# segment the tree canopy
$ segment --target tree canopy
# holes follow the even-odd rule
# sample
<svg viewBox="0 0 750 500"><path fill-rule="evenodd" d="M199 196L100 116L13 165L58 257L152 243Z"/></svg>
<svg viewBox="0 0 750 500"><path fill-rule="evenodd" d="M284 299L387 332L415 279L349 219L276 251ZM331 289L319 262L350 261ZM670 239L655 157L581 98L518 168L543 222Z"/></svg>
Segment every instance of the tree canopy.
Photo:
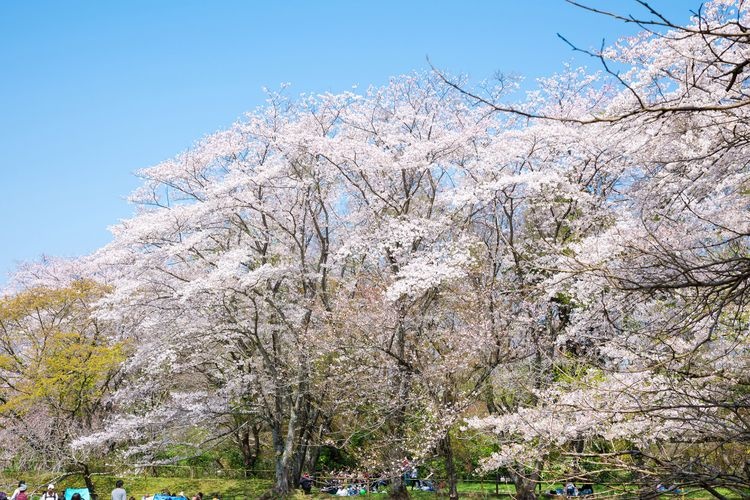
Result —
<svg viewBox="0 0 750 500"><path fill-rule="evenodd" d="M721 499L720 487L746 493L750 487L748 362L749 204L748 78L750 9L742 2L715 0L704 5L687 27L674 25L654 11L639 23L644 31L591 54L602 64L600 72L575 67L539 81L538 88L520 99L507 80L480 90L441 72L407 75L364 93L325 94L294 99L271 93L267 105L172 159L139 172L144 185L131 196L139 211L115 227L113 242L80 262L84 279L67 274L55 288L22 285L0 301L2 428L28 424L60 431L59 417L76 430L44 440L74 450L96 450L127 464L157 463L170 448L178 460L233 441L250 471L263 456L274 467L277 496L297 486L301 473L319 468L327 450L344 451L353 467L390 478L392 497L404 497L403 465L440 462L455 498L457 440L491 444L479 468L512 476L519 498L536 498L539 484L573 478L584 483L609 482L634 486L646 497L660 484L698 487Z"/></svg>

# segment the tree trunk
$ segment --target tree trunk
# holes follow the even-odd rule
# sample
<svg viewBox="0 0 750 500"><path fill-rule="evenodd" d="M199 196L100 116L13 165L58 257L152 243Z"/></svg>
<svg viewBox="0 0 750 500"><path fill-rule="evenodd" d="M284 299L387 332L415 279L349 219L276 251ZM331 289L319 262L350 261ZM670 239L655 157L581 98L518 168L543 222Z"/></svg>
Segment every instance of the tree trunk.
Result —
<svg viewBox="0 0 750 500"><path fill-rule="evenodd" d="M318 419L319 414L319 410L311 410L311 405L308 399L303 406L303 414L300 420L300 428L298 440L298 448L294 463L293 480L295 485L299 484L310 448L309 445L312 438L314 428Z"/></svg>
<svg viewBox="0 0 750 500"><path fill-rule="evenodd" d="M274 449L275 479L275 483L273 489L273 493L279 497L283 497L288 496L290 492L289 483L289 477L288 462L285 463L284 457L285 453L285 442L282 435L281 422L274 422L272 429L272 433Z"/></svg>
<svg viewBox="0 0 750 500"><path fill-rule="evenodd" d="M82 464L82 473L86 487L89 491L90 496L92 500L97 500L98 496L95 489L94 484L91 478L91 472L87 464Z"/></svg>
<svg viewBox="0 0 750 500"><path fill-rule="evenodd" d="M442 449L446 466L447 479L449 488L449 500L457 500L459 497L457 489L457 480L450 434L448 432L442 441Z"/></svg>
<svg viewBox="0 0 750 500"><path fill-rule="evenodd" d="M261 444L260 435L262 428L260 424L257 424L252 427L253 440L254 438L253 469L255 464L259 458L261 453Z"/></svg>
<svg viewBox="0 0 750 500"><path fill-rule="evenodd" d="M308 454L306 464L306 469L313 477L317 471L317 466L320 454L321 444L323 441L323 437L330 428L332 417L323 417L323 421L316 427L316 434L314 442L316 444Z"/></svg>
<svg viewBox="0 0 750 500"><path fill-rule="evenodd" d="M410 389L410 370L399 363L397 375L394 381L397 388L396 396L399 400L395 403L396 411L392 423L392 434L395 441L391 453L391 463L398 464L406 458L402 443L405 436L406 414ZM397 353L398 359L406 360L406 333L404 325L405 311L401 305L399 311L399 320L396 328L395 343L394 347ZM393 474L389 491L389 499L407 499L409 496L404 479L404 471L400 470L398 474Z"/></svg>
<svg viewBox="0 0 750 500"><path fill-rule="evenodd" d="M281 496L288 495L294 488L293 468L298 450L296 439L297 434L296 429L302 408L303 393L298 390L290 412L286 435L283 441L279 435L279 441L282 446L280 456L277 460L276 472L277 470L276 485L273 491Z"/></svg>
<svg viewBox="0 0 750 500"><path fill-rule="evenodd" d="M307 470L310 474L314 476L317 472L317 464L319 459L320 453L320 446L314 446L308 454L305 466Z"/></svg>
<svg viewBox="0 0 750 500"><path fill-rule="evenodd" d="M405 431L405 404L400 407L393 421L393 435L396 440L389 455L390 463L395 464L401 464L406 457L403 447L401 444ZM401 468L395 468L394 472L391 476L391 484L389 488L389 498L394 499L408 499L409 495L404 478L406 471ZM405 394L399 394L401 402L405 402Z"/></svg>
<svg viewBox="0 0 750 500"><path fill-rule="evenodd" d="M392 477L391 484L389 491L389 498L394 499L401 500L409 498L409 494L402 474Z"/></svg>
<svg viewBox="0 0 750 500"><path fill-rule="evenodd" d="M255 425L251 427L242 429L238 434L238 439L242 456L245 477L249 477L253 472L260 453L259 430L260 432L259 426Z"/></svg>
<svg viewBox="0 0 750 500"><path fill-rule="evenodd" d="M516 473L510 473L516 489L516 494L515 498L521 500L536 500L537 496L535 490L538 479L538 473L535 472L527 476Z"/></svg>
<svg viewBox="0 0 750 500"><path fill-rule="evenodd" d="M632 455L634 463L636 467L634 473L634 480L638 487L638 496L639 500L649 500L655 498L657 498L661 495L656 491L651 479L648 475L643 472L645 469L645 461L639 448L635 448Z"/></svg>

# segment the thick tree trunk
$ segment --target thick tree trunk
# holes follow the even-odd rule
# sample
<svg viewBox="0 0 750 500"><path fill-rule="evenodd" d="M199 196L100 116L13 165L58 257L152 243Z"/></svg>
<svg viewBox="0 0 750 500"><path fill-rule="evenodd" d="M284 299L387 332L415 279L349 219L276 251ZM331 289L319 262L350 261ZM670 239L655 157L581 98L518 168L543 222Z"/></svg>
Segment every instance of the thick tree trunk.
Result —
<svg viewBox="0 0 750 500"><path fill-rule="evenodd" d="M279 460L278 458L276 484L274 491L280 495L287 495L295 488L294 479L294 468L299 448L297 441L297 432L300 418L303 411L303 403L304 395L301 389L305 384L300 384L294 399L294 403L291 407L286 434L283 440L282 451Z"/></svg>
<svg viewBox="0 0 750 500"><path fill-rule="evenodd" d="M537 500L537 495L535 490L538 482L539 476L537 472L527 475L523 475L515 473L510 473L516 489L516 494L515 498L519 500Z"/></svg>
<svg viewBox="0 0 750 500"><path fill-rule="evenodd" d="M391 452L391 463L401 463L406 457L402 443L406 433L406 414L410 389L410 370L405 366L399 363L396 380L394 380L397 390L396 396L398 399L395 403L396 411L392 423L392 434L394 438L394 445ZM395 350L399 359L406 360L406 333L404 325L405 309L399 308L399 319L395 334ZM404 478L404 471L401 470L391 478L391 485L389 489L389 499L405 499L409 497Z"/></svg>
<svg viewBox="0 0 750 500"><path fill-rule="evenodd" d="M294 472L294 478L295 484L299 484L300 479L305 467L307 466L307 472L313 472L310 468L307 458L312 452L310 446L320 414L320 410L312 410L308 400L304 407L304 417L300 425L299 442L299 448L296 456Z"/></svg>
<svg viewBox="0 0 750 500"><path fill-rule="evenodd" d="M395 499L400 500L409 498L409 494L407 489L406 484L403 478L403 474L401 474L392 478L391 485L389 489L389 499Z"/></svg>
<svg viewBox="0 0 750 500"><path fill-rule="evenodd" d="M260 453L260 445L259 436L260 428L256 424L251 427L242 429L238 434L239 445L242 455L245 478L251 476L253 472Z"/></svg>
<svg viewBox="0 0 750 500"><path fill-rule="evenodd" d="M307 453L307 459L305 463L305 468L311 475L315 475L317 471L317 464L319 459L320 453L320 446L315 446Z"/></svg>
<svg viewBox="0 0 750 500"><path fill-rule="evenodd" d="M449 490L449 500L457 500L459 497L457 489L457 479L450 435L449 433L443 438L442 445L442 449L446 467L447 479Z"/></svg>
<svg viewBox="0 0 750 500"><path fill-rule="evenodd" d="M299 423L298 426L299 430L296 438L297 446L297 453L295 454L293 466L293 484L299 484L305 459L307 455L307 450L311 432L309 428L313 417L311 419L310 403L306 400L301 409L301 414L298 419Z"/></svg>
<svg viewBox="0 0 750 500"><path fill-rule="evenodd" d="M82 464L82 473L86 487L89 491L90 496L92 500L97 500L98 496L95 489L94 484L91 477L91 472L87 464Z"/></svg>
<svg viewBox="0 0 750 500"><path fill-rule="evenodd" d="M275 422L272 428L272 434L274 449L275 481L273 489L273 493L278 497L284 497L290 495L289 478L289 472L288 461L285 463L285 442L280 422Z"/></svg>
<svg viewBox="0 0 750 500"><path fill-rule="evenodd" d="M304 442L299 445L296 453L293 465L292 476L292 485L298 485L302 476L303 468L308 451L308 447L306 442Z"/></svg>
<svg viewBox="0 0 750 500"><path fill-rule="evenodd" d="M261 453L261 445L260 434L262 429L261 425L253 425L252 430L253 437L254 441L254 447L253 458L254 456L253 469L259 458Z"/></svg>

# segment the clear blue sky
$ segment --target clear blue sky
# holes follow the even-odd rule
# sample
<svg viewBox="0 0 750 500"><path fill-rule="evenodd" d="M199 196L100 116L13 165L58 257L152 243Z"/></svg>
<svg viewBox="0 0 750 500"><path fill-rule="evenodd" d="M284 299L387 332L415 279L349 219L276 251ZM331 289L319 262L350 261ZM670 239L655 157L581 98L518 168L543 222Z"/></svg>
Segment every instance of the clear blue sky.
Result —
<svg viewBox="0 0 750 500"><path fill-rule="evenodd" d="M87 254L111 240L107 227L133 212L124 199L139 183L131 172L173 156L204 135L230 125L239 115L263 103L262 86L276 88L281 82L291 82L291 93L337 91L386 83L388 77L427 68L426 55L439 67L480 81L499 71L524 75L530 80L559 70L563 62L575 59L596 67L595 61L577 56L555 35L559 32L583 47L598 46L603 38L613 42L616 36L633 32L633 28L577 9L561 0L411 1L229 1L154 0L109 2L3 0L0 9L0 287L17 262L36 259L41 255L72 256ZM650 3L679 22L686 22L697 0L655 0ZM594 4L629 13L644 12L635 2L624 0L590 0Z"/></svg>

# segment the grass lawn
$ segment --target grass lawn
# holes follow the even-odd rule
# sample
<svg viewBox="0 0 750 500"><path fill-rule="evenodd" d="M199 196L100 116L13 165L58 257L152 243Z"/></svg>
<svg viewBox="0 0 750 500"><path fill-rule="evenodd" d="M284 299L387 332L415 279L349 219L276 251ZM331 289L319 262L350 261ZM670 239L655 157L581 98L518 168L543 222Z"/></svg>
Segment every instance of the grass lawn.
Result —
<svg viewBox="0 0 750 500"><path fill-rule="evenodd" d="M147 477L139 476L131 477L95 476L93 481L101 500L108 500L110 492L115 486L115 481L121 478L124 482L128 497L134 497L138 500L143 496L166 491L176 494L183 491L190 498L199 491L204 492L204 497L215 494L226 500L257 498L271 487L272 482L267 480L249 479L206 478L194 479L175 477ZM20 477L26 480L32 495L30 500L35 500L45 491L47 483L57 479L51 475L41 475L33 477L28 474ZM56 486L58 493L62 494L66 488L81 488L86 486L81 476L71 476L57 481ZM0 480L0 491L12 492L17 485L18 479L2 476Z"/></svg>
<svg viewBox="0 0 750 500"><path fill-rule="evenodd" d="M173 495L183 491L189 498L200 490L208 500L212 500L210 495L216 494L223 500L241 500L258 498L272 486L271 480L250 479L204 478L194 479L175 477L147 477L141 476L125 477L105 476L95 476L94 482L101 500L108 500L117 479L123 479L128 495L140 500L142 496L169 490ZM500 495L495 495L495 484L472 482L459 484L459 491L461 498L476 499L503 498L511 498L515 492L513 485L501 484L499 488ZM33 495L31 500L37 500L49 481L56 480L57 492L61 493L68 487L83 487L84 483L82 477L72 476L60 480L52 475L23 475ZM712 498L704 490L687 491L684 495L662 495L661 499L702 498ZM447 494L409 490L411 497L417 500L426 499L447 498ZM19 478L2 475L0 479L0 490L8 492L13 491ZM317 492L310 496L306 496L299 491L293 495L294 500L309 499L333 499L338 497ZM597 485L596 492L600 498L622 494L623 490L606 489ZM387 494L369 494L364 497L387 499ZM742 498L725 490L720 491L729 498L736 499ZM543 491L548 491L561 485L544 485Z"/></svg>

